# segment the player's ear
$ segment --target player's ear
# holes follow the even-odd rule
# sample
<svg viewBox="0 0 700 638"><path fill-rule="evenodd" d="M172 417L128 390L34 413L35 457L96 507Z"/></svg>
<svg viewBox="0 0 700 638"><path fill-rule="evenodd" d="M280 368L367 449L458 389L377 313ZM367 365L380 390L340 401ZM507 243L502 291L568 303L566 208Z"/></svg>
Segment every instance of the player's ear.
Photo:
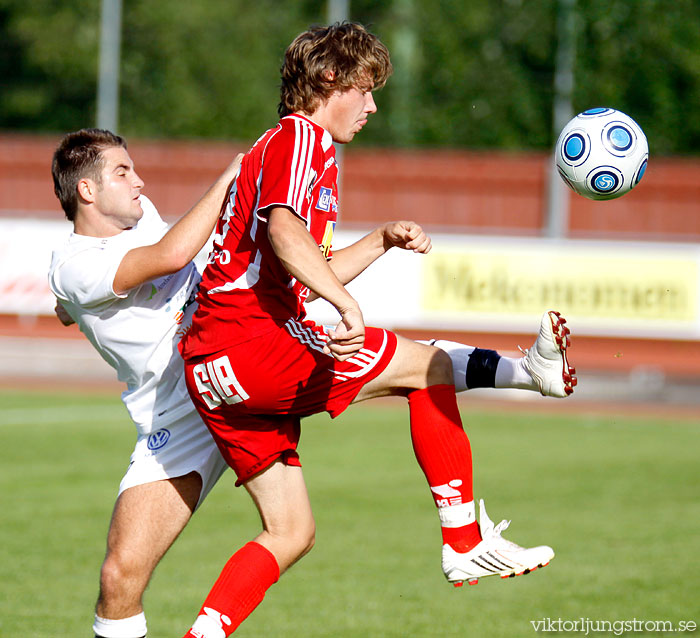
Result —
<svg viewBox="0 0 700 638"><path fill-rule="evenodd" d="M83 178L78 181L77 188L78 196L86 202L91 203L94 201L95 194L97 189L96 183L92 180L88 178Z"/></svg>
<svg viewBox="0 0 700 638"><path fill-rule="evenodd" d="M328 82L331 83L336 79L336 74L334 70L332 69L325 69L322 74L323 75L323 79Z"/></svg>

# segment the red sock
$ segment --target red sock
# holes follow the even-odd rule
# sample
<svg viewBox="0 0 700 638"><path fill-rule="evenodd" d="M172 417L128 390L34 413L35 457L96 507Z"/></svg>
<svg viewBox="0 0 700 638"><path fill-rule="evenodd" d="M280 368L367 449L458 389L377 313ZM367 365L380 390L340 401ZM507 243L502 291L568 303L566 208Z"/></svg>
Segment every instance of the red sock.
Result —
<svg viewBox="0 0 700 638"><path fill-rule="evenodd" d="M222 635L229 636L257 606L263 599L267 589L279 579L280 573L279 567L272 553L256 542L249 542L234 554L228 561L206 599L192 628L186 633L184 638L209 638Z"/></svg>
<svg viewBox="0 0 700 638"><path fill-rule="evenodd" d="M417 460L425 475L440 513L444 543L452 546L455 551L466 552L477 544L481 539L474 512L471 446L461 423L453 385L435 385L424 389L414 391L408 395L412 441Z"/></svg>

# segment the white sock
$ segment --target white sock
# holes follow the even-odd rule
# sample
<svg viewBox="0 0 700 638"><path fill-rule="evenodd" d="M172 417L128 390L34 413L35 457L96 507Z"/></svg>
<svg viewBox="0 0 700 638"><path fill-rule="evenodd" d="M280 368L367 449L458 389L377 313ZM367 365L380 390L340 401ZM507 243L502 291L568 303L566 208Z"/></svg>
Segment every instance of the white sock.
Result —
<svg viewBox="0 0 700 638"><path fill-rule="evenodd" d="M128 618L114 620L102 618L96 615L93 630L96 635L102 638L140 638L147 635L147 627L145 613L141 613Z"/></svg>
<svg viewBox="0 0 700 638"><path fill-rule="evenodd" d="M524 357L514 358L506 357L492 351L479 350L479 353L489 352L500 358L495 368L492 387L489 383L474 386L479 387L509 388L539 391L538 387L524 365ZM442 340L419 341L419 342L440 348L450 356L453 367L453 378L456 392L461 392L471 389L467 384L467 371L470 357L477 348L473 346ZM492 357L491 361L496 361Z"/></svg>
<svg viewBox="0 0 700 638"><path fill-rule="evenodd" d="M538 387L527 370L524 365L524 356L517 359L501 356L495 375L495 388L511 388L539 391Z"/></svg>

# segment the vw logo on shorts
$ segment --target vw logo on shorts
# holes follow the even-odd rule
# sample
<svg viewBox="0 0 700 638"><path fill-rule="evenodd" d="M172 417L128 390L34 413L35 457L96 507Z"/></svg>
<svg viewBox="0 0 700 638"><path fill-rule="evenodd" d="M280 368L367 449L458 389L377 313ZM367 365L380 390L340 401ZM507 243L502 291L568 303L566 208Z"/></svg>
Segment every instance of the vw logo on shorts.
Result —
<svg viewBox="0 0 700 638"><path fill-rule="evenodd" d="M149 435L148 439L147 444L148 449L154 451L160 449L166 445L170 437L170 430L163 428Z"/></svg>

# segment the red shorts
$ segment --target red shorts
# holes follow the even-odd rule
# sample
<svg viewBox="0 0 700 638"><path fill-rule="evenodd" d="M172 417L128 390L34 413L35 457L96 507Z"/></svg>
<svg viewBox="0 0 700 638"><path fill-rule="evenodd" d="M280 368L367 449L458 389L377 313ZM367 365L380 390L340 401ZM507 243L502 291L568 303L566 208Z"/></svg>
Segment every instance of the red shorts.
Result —
<svg viewBox="0 0 700 638"><path fill-rule="evenodd" d="M326 411L333 417L343 412L356 396L362 387L381 373L391 360L396 349L396 335L383 329L366 327L364 346L358 354L343 362L323 353L323 346L328 338L323 327L312 322L291 320L282 328L210 355L190 359L185 362L186 382L192 401L211 432L224 458L237 474L239 485L280 458L289 465L301 465L296 450L300 434L300 417Z"/></svg>

